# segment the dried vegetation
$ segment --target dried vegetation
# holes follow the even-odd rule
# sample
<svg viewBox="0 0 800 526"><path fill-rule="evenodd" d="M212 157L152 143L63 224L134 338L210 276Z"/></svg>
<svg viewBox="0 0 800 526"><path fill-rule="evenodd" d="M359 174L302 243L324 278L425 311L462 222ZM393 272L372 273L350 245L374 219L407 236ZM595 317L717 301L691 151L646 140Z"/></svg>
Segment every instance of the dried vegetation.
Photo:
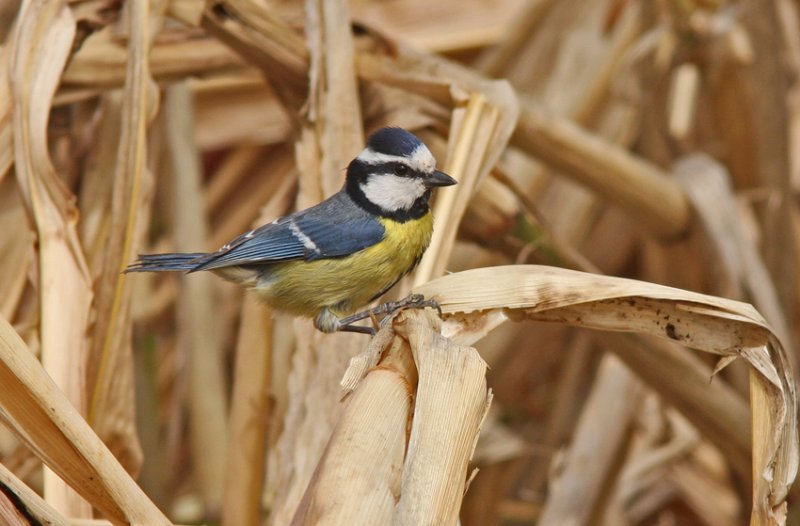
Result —
<svg viewBox="0 0 800 526"><path fill-rule="evenodd" d="M224 525L345 524L511 524L783 524L800 514L794 482L798 460L794 369L798 344L798 76L800 72L800 13L791 0L725 2L592 0L332 1L210 0L13 0L0 3L0 442L0 524L166 524L220 519ZM417 131L459 185L439 193L434 241L419 268L393 294L420 292L441 302L443 322L430 312L403 312L370 343L361 335L320 335L306 321L273 315L251 297L211 276L122 275L137 252L212 250L251 226L318 201L340 188L344 166L363 146L364 134L385 124Z"/></svg>

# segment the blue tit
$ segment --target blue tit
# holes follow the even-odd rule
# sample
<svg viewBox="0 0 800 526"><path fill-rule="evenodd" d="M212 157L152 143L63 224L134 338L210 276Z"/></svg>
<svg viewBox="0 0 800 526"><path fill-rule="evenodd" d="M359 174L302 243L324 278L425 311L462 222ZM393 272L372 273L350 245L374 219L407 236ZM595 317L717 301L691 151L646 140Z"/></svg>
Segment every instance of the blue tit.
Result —
<svg viewBox="0 0 800 526"><path fill-rule="evenodd" d="M208 270L252 290L274 309L314 319L315 327L323 332L347 331L374 334L373 328L355 325L354 321L365 318L368 312L352 315L359 309L381 296L417 265L431 241L433 223L429 200L434 188L456 184L456 180L436 169L435 157L420 139L405 129L390 127L381 129L370 136L365 149L348 165L344 186L340 191L315 206L286 216L239 236L213 253L175 253L142 255L125 272L194 271Z"/></svg>

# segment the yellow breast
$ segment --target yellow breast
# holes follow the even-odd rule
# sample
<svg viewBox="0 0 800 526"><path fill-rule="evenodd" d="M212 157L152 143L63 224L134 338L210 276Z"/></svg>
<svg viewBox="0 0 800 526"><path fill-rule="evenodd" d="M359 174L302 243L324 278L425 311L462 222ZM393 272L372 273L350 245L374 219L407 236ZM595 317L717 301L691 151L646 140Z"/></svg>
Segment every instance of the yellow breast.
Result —
<svg viewBox="0 0 800 526"><path fill-rule="evenodd" d="M384 239L377 244L343 258L327 259L309 262L295 261L277 264L267 276L254 287L255 291L274 308L299 315L314 316L326 306L339 316L351 313L367 304L376 296L387 290L416 265L430 243L432 232L432 216L429 211L424 217L401 223L384 218L380 219L385 231Z"/></svg>

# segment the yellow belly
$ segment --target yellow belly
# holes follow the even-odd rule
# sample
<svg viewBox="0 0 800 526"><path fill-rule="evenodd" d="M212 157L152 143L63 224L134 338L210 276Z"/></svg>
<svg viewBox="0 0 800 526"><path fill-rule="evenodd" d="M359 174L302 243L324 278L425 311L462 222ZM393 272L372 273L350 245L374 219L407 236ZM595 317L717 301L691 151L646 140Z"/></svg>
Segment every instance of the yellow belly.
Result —
<svg viewBox="0 0 800 526"><path fill-rule="evenodd" d="M296 261L275 264L253 288L268 304L277 309L298 315L315 316L326 307L339 316L351 313L367 304L377 295L391 286L414 267L430 243L432 231L432 217L430 212L419 219L401 223L381 218L385 231L384 241L343 258L319 260L310 262Z"/></svg>

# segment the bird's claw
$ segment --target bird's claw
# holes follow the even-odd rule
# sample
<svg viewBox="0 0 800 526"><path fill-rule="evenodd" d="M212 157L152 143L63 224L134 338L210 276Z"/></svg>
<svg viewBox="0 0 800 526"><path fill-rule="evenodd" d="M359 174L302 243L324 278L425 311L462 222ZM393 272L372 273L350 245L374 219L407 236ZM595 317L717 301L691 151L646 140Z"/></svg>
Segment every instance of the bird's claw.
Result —
<svg viewBox="0 0 800 526"><path fill-rule="evenodd" d="M420 294L412 294L405 299L409 301L405 308L411 308L420 309L429 307L435 309L440 317L442 317L442 311L441 307L437 301L433 299L428 299L426 300L424 296Z"/></svg>
<svg viewBox="0 0 800 526"><path fill-rule="evenodd" d="M437 301L432 299L426 300L424 296L420 294L412 294L401 300L393 302L387 302L375 308L379 309L383 308L383 312L388 315L403 309L421 309L429 307L436 309L440 317L442 316L441 308Z"/></svg>
<svg viewBox="0 0 800 526"><path fill-rule="evenodd" d="M420 309L430 307L436 309L439 316L442 317L442 311L440 306L437 301L432 299L426 300L422 294L411 294L405 298L397 301L387 302L370 309L366 310L338 320L337 331L344 331L369 333L369 329L374 336L374 329L353 325L356 322L367 318L371 318L376 327L382 327L391 315L401 310L409 308L414 309ZM375 324L376 315L386 315L379 324Z"/></svg>

